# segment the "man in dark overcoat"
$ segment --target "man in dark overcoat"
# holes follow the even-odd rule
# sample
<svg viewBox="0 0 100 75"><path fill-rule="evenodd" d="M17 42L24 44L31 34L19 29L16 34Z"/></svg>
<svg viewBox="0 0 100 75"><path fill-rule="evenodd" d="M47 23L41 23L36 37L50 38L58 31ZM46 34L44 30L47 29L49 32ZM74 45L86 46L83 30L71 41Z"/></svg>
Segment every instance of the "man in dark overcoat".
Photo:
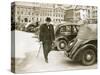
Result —
<svg viewBox="0 0 100 75"><path fill-rule="evenodd" d="M51 50L52 46L52 44L55 38L54 33L54 28L52 24L50 24L51 20L50 16L49 18L48 16L45 20L47 22L43 24L40 26L40 32L39 36L40 42L41 42L43 46L43 50L45 61L46 62L48 63L48 54Z"/></svg>

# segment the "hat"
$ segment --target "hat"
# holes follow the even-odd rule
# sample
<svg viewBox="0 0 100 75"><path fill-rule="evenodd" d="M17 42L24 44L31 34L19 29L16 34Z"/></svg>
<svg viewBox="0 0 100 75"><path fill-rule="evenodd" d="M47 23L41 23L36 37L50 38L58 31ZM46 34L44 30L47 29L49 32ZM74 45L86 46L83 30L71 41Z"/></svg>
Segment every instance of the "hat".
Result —
<svg viewBox="0 0 100 75"><path fill-rule="evenodd" d="M49 17L48 16L45 20L45 21L50 22L51 22L51 18Z"/></svg>

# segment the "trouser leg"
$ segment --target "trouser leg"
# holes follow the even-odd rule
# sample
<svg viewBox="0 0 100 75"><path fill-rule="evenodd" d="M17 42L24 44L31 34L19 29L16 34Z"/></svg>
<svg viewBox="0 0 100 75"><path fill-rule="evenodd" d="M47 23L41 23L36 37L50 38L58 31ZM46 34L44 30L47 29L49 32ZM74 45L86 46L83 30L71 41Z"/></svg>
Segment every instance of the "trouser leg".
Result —
<svg viewBox="0 0 100 75"><path fill-rule="evenodd" d="M45 61L48 62L48 53L50 52L51 48L51 44L48 42L44 42L43 45L43 50Z"/></svg>

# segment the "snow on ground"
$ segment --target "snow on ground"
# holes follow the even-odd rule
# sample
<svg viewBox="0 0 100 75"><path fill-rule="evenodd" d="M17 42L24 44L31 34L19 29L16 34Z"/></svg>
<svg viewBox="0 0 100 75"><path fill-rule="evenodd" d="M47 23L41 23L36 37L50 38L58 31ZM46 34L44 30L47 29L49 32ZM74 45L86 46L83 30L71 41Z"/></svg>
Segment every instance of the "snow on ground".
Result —
<svg viewBox="0 0 100 75"><path fill-rule="evenodd" d="M42 46L41 45L40 51L38 56L37 56L39 49L40 45L38 39L36 38L32 38L37 36L35 34L19 31L15 31L16 41L15 40L16 49L15 47L16 56L15 58L21 59L21 60L20 64L17 65L16 66L16 73L21 73L32 72L36 72L51 71L59 71L66 70L81 69L89 69L96 68L97 65L95 64L91 66L83 66L78 63L72 61L66 57L64 56L64 52L62 51L52 51L50 52L48 57L49 63L47 63L44 61L43 50ZM16 64L17 64L17 60L16 59Z"/></svg>
<svg viewBox="0 0 100 75"><path fill-rule="evenodd" d="M36 38L32 38L35 37L36 37L36 35L31 33L19 31L15 31L15 57L18 58L24 58L25 57L25 53L35 50L39 47L39 42L35 42L39 40Z"/></svg>

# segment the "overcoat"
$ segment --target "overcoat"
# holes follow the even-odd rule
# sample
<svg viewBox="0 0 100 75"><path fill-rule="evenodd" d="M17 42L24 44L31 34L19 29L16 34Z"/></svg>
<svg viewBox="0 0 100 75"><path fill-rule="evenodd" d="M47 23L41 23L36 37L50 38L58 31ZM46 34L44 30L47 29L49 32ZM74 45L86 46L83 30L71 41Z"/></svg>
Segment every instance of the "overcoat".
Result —
<svg viewBox="0 0 100 75"><path fill-rule="evenodd" d="M51 41L52 42L55 38L53 25L51 23L48 27L47 25L46 22L44 25L43 23L40 27L40 32L39 37L40 41L44 42L47 41Z"/></svg>

